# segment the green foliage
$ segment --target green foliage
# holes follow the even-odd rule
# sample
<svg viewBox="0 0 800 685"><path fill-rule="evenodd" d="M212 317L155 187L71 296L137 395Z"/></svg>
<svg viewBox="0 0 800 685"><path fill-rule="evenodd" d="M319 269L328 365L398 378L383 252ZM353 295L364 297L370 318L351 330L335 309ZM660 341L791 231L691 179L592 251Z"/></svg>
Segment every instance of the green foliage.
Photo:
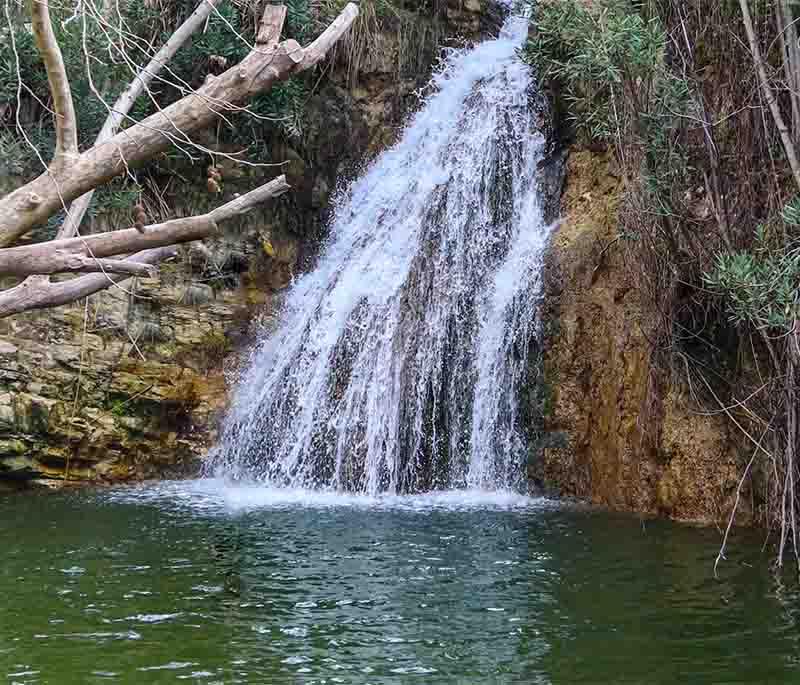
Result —
<svg viewBox="0 0 800 685"><path fill-rule="evenodd" d="M230 3L222 3L216 12L209 17L207 25L201 33L193 37L192 42L179 50L172 62L173 68L181 75L189 78L190 83L193 79L193 74L205 74L203 66L207 65L209 56L218 56L226 58L230 66L241 60L249 51L249 46L235 34L243 35L251 44L254 38L252 25L243 20L239 11ZM161 38L166 39L168 35Z"/></svg>
<svg viewBox="0 0 800 685"><path fill-rule="evenodd" d="M694 170L690 162L690 150L685 133L687 120L697 117L695 96L684 73L676 74L665 61L667 50L667 35L661 20L654 15L647 19L643 8L627 0L600 0L590 3L579 0L562 0L538 5L533 35L525 47L526 58L539 72L540 77L553 85L565 104L576 133L587 141L614 144L618 160L641 179L641 199L650 216L644 222L661 221L660 237L673 235L672 217L679 216L685 188L693 183ZM671 243L673 252L676 241L673 236Z"/></svg>
<svg viewBox="0 0 800 685"><path fill-rule="evenodd" d="M266 144L265 137L265 122L275 122L287 138L302 138L306 102L310 94L305 79L293 78L274 87L265 93L253 98L249 104L247 119L242 122L243 126L236 129L239 138L244 142L262 146Z"/></svg>
<svg viewBox="0 0 800 685"><path fill-rule="evenodd" d="M312 16L308 0L285 0L285 4L287 8L286 32L300 43L305 45L311 38Z"/></svg>
<svg viewBox="0 0 800 685"><path fill-rule="evenodd" d="M228 123L221 132L227 141L249 147L256 152L266 149L266 139L272 126L277 126L288 138L302 136L304 105L308 96L306 82L299 77L273 86L269 91L254 98L248 105L248 111L228 117ZM224 58L229 66L241 61L249 51L255 38L252 17L238 9L231 3L224 3L211 17L203 33L176 55L173 66L177 74L187 83L196 87L201 84L192 82L193 74L208 72L202 65L208 65L211 56ZM288 11L284 34L303 43L309 41L312 24L308 0L291 0L286 3Z"/></svg>
<svg viewBox="0 0 800 685"><path fill-rule="evenodd" d="M120 399L114 399L110 404L110 412L115 416L120 417L126 415L126 408L127 402Z"/></svg>
<svg viewBox="0 0 800 685"><path fill-rule="evenodd" d="M23 174L30 154L30 151L23 140L7 131L0 129L0 176L4 176L13 175L17 176Z"/></svg>
<svg viewBox="0 0 800 685"><path fill-rule="evenodd" d="M648 109L640 114L640 126L647 156L646 181L652 194L659 197L664 197L670 194L672 188L681 185L690 169L687 152L685 148L677 143L677 133L683 123L681 115L691 111L693 104L692 94L688 82L663 69L652 85L652 93Z"/></svg>
<svg viewBox="0 0 800 685"><path fill-rule="evenodd" d="M89 209L90 215L95 216L117 211L129 210L138 202L142 192L142 187L124 177L115 179L107 185L98 188Z"/></svg>
<svg viewBox="0 0 800 685"><path fill-rule="evenodd" d="M749 250L719 253L716 257L713 270L703 276L706 286L721 296L730 321L735 324L788 331L793 329L795 320L800 314L797 292L800 287L800 242L785 239L784 235L775 235L763 224L756 227L753 244ZM790 228L800 227L800 198L783 208L782 221Z"/></svg>
<svg viewBox="0 0 800 685"><path fill-rule="evenodd" d="M800 226L800 198L795 198L793 201L788 203L783 209L781 213L781 217L783 221L787 226L794 227Z"/></svg>
<svg viewBox="0 0 800 685"><path fill-rule="evenodd" d="M528 60L537 67L543 79L556 81L564 90L576 126L586 131L593 139L611 139L618 134L622 126L626 101L631 100L639 115L646 112L644 99L652 84L662 72L662 58L665 47L665 32L657 20L646 21L623 0L606 0L588 6L580 0L564 0L538 5L534 35L524 49Z"/></svg>
<svg viewBox="0 0 800 685"><path fill-rule="evenodd" d="M88 13L82 13L69 22L72 6L51 7L54 33L60 45L76 108L77 125L81 144L86 145L92 143L109 111L96 92L101 92L106 102L113 102L132 77L131 67L122 58L121 47L111 39L116 35ZM0 105L9 104L16 108L18 89L23 102L30 104L20 112L20 121L33 145L38 148L43 160L49 160L54 144L54 134L50 112L44 107L50 99L47 77L42 60L37 52L27 17L21 14L14 19L0 41ZM146 50L159 15L136 0L121 0L118 5L124 22L122 29L129 34L124 48L126 57L135 64L146 62L150 55ZM27 166L36 166L39 161L31 149L28 154ZM24 84L19 86L15 50L19 58L19 71ZM86 54L92 56L87 65Z"/></svg>
<svg viewBox="0 0 800 685"><path fill-rule="evenodd" d="M536 67L544 80L553 82L566 99L570 116L577 131L592 140L621 144L632 141L643 146L646 159L645 177L655 197L665 197L678 176L684 176L687 170L686 154L675 144L674 132L681 124L681 116L691 109L691 94L688 81L675 75L665 66L666 32L657 18L647 20L627 0L603 0L590 4L577 0L563 0L539 5L535 21L535 33L524 48L528 61Z"/></svg>
<svg viewBox="0 0 800 685"><path fill-rule="evenodd" d="M119 31L105 28L89 13L81 13L70 21L73 5L52 6L53 27L63 55L75 103L80 144L84 147L90 146L108 114L106 103L112 103L131 80L138 66L146 64L155 50L194 7L195 3L175 3L169 9L180 10L174 17L163 18L161 10L148 7L139 0L118 0L111 23L118 24ZM206 74L222 68L211 64L210 57L227 66L235 64L247 54L255 40L252 8L249 3L222 3L205 28L177 53L164 77L153 89L153 97L140 97L130 115L132 121L144 118L201 85ZM12 27L0 32L0 105L11 105L16 111L19 86L14 46L19 57L19 71L23 80L20 118L27 136L45 161L50 160L54 146L54 132L50 112L44 107L50 99L45 69L36 49L27 14L19 12L12 20ZM246 112L234 114L220 130L221 141L252 148L263 148L267 137L276 129L288 137L302 136L304 106L308 96L305 80L293 79L275 87L249 104L255 117ZM25 175L40 170L40 161L21 135L4 132L0 145L7 167L15 174ZM304 42L311 38L313 24L308 0L289 0L285 36ZM115 192L106 195L108 208L125 205L134 191ZM126 35L125 46L118 43L120 33ZM103 210L99 207L94 207L94 214Z"/></svg>
<svg viewBox="0 0 800 685"><path fill-rule="evenodd" d="M10 103L16 101L18 84L17 73L17 61L14 55L14 43L19 57L19 72L25 76L26 83L34 92L38 92L47 87L47 81L42 64L37 51L32 33L20 24L5 30L1 33L0 46L0 104Z"/></svg>

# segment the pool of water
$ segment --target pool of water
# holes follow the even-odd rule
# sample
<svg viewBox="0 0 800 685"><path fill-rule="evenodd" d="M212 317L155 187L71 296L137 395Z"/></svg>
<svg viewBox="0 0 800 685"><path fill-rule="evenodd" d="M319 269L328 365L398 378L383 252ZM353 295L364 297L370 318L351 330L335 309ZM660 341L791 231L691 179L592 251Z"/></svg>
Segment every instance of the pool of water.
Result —
<svg viewBox="0 0 800 685"><path fill-rule="evenodd" d="M545 500L484 493L442 493L416 497L366 498L227 486L212 480L113 490L0 497L0 683L454 683L800 683L797 588L776 582L758 538L738 536L716 579L713 570L720 532L576 509Z"/></svg>

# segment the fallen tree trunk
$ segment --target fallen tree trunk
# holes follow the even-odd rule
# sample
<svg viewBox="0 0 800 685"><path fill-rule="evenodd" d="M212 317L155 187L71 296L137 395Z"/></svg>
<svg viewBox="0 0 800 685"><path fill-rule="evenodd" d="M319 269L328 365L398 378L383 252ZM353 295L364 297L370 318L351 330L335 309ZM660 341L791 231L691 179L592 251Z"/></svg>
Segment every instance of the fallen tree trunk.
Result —
<svg viewBox="0 0 800 685"><path fill-rule="evenodd" d="M110 268L104 268L103 258L202 239L217 233L218 222L243 214L267 200L281 195L290 189L285 177L281 175L268 183L205 214L172 220L148 226L141 230L133 228L4 249L0 250L0 276L10 276L23 277L36 274L52 274L74 271L107 271L113 273L132 273L123 267L112 263ZM95 269L91 262L95 259L101 260ZM143 273L140 267L136 273Z"/></svg>
<svg viewBox="0 0 800 685"><path fill-rule="evenodd" d="M101 273L83 276L62 282L52 282L46 277L29 278L20 285L0 293L0 318L30 310L54 307L74 302L111 287L131 277L131 273L114 275ZM130 256L126 261L143 265L154 265L176 255L177 246L169 246L144 251Z"/></svg>
<svg viewBox="0 0 800 685"><path fill-rule="evenodd" d="M35 274L50 274L59 271L79 271L94 270L103 272L60 282L52 282L46 277L27 278L24 282L0 293L0 318L25 311L56 306L72 302L114 285L131 276L145 274L152 270L152 266L175 253L177 244L203 239L217 232L218 223L244 214L266 201L287 192L290 187L283 175L203 215L174 220L146 227L143 233L135 228L0 250L0 275L29 276ZM108 256L133 252L137 253L122 260L104 260Z"/></svg>

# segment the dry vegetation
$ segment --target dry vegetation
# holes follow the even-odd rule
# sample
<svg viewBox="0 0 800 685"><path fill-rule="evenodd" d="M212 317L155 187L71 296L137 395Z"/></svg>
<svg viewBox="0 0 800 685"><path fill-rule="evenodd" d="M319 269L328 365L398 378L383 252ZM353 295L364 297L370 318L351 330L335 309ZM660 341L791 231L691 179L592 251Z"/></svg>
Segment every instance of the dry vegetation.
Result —
<svg viewBox="0 0 800 685"><path fill-rule="evenodd" d="M656 315L650 338L663 370L681 378L695 398L698 410L723 414L735 426L748 453L741 474L760 490L760 520L774 532L778 565L800 549L797 399L800 358L798 291L800 284L800 179L796 147L800 138L800 57L794 7L786 1L722 3L711 0L601 0L591 3L570 0L540 4L527 54L560 98L557 104L571 119L567 134L585 145L612 145L625 178L626 198L621 210L618 249L623 249Z"/></svg>

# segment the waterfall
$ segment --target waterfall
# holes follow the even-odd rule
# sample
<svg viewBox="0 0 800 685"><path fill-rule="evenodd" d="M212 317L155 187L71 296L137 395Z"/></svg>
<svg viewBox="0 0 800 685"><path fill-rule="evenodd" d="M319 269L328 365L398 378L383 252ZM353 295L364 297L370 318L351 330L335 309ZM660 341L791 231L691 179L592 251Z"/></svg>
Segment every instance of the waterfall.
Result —
<svg viewBox="0 0 800 685"><path fill-rule="evenodd" d="M267 482L271 485L377 493L459 488L513 489L523 482L526 447L517 401L529 364L528 345L536 333L541 257L549 230L542 218L537 172L545 144L530 107L532 77L517 53L527 33L527 19L511 16L496 39L450 54L433 80L433 91L394 147L377 158L337 204L328 241L315 269L297 279L288 292L277 328L261 336L238 383L210 468L216 475Z"/></svg>

